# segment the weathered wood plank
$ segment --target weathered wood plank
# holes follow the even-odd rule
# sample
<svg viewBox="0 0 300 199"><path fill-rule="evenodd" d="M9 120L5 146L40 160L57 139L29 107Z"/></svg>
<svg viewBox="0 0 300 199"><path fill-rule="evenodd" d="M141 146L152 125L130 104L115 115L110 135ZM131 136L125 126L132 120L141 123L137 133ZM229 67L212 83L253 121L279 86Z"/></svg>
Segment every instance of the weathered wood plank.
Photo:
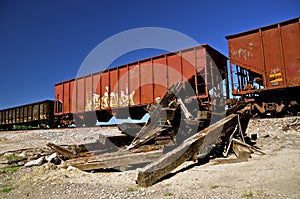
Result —
<svg viewBox="0 0 300 199"><path fill-rule="evenodd" d="M101 169L110 168L121 167L125 167L136 164L142 163L151 162L158 159L162 154L162 148L157 150L145 152L129 151L123 151L108 153L96 156L81 158L72 159L67 161L63 163L62 167L65 168L69 166L73 166L79 169L84 170L90 170Z"/></svg>
<svg viewBox="0 0 300 199"><path fill-rule="evenodd" d="M239 158L250 158L251 156L251 152L249 148L234 141L233 142L232 148L234 152L238 159Z"/></svg>
<svg viewBox="0 0 300 199"><path fill-rule="evenodd" d="M173 150L168 153L164 154L158 161L150 163L139 172L137 180L137 183L141 186L145 187L150 186L169 173L184 162L192 157L203 147L209 146L216 143L216 141L221 135L234 128L237 122L237 114L233 114L223 119L216 123L202 130L196 134L186 140L179 146Z"/></svg>
<svg viewBox="0 0 300 199"><path fill-rule="evenodd" d="M75 158L79 157L79 156L71 151L68 150L64 148L59 146L52 143L47 143L46 145L52 149L59 154L65 157L70 158Z"/></svg>
<svg viewBox="0 0 300 199"><path fill-rule="evenodd" d="M142 163L151 162L157 160L162 155L162 151L150 151L152 152L140 153L124 154L120 156L119 155L99 160L97 159L93 161L90 161L84 164L80 165L78 164L73 166L78 168L82 170L92 170L96 169L115 168L115 167L126 168L130 167L133 165Z"/></svg>
<svg viewBox="0 0 300 199"><path fill-rule="evenodd" d="M264 155L265 155L267 154L257 148L250 145L241 141L234 138L232 139L233 141L245 146L250 148Z"/></svg>

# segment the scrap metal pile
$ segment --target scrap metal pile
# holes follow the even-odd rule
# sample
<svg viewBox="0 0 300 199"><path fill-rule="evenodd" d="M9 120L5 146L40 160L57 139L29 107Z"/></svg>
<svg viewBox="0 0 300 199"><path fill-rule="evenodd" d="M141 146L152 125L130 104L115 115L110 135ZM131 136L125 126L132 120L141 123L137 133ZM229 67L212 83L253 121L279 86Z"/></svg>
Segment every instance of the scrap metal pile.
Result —
<svg viewBox="0 0 300 199"><path fill-rule="evenodd" d="M150 120L142 127L136 124L125 124L118 126L122 130L119 135L99 135L97 142L82 145L60 146L48 142L48 150L44 150L44 155L27 162L25 166L39 165L46 161L61 165L60 167L67 168L71 166L86 171L95 171L103 169L116 169L122 171L140 168L136 182L141 186L150 186L168 174L184 162L188 160L192 160L196 161L204 157L221 156L226 157L232 148L238 158L249 158L251 152L257 151L263 154L263 152L245 142L244 133L245 128L249 119L246 113L249 108L237 103L225 112L221 113L212 113L209 108L205 109L197 110L199 102L198 99L192 99L188 94L188 88L181 82L169 89L159 103L150 107ZM218 120L210 124L213 114L217 115ZM196 109L191 109L195 104L197 104Z"/></svg>

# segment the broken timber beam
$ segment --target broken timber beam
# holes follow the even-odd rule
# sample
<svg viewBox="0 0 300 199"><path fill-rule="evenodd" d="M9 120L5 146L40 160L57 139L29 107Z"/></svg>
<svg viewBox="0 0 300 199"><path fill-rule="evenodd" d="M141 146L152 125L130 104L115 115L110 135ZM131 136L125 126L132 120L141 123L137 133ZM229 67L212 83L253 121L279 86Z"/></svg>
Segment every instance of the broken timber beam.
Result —
<svg viewBox="0 0 300 199"><path fill-rule="evenodd" d="M255 147L241 141L234 138L232 140L235 142L250 148L264 155L268 155L267 154Z"/></svg>
<svg viewBox="0 0 300 199"><path fill-rule="evenodd" d="M68 150L64 148L59 146L52 143L47 143L46 145L52 149L59 154L63 156L72 159L70 158L75 158L79 157L79 156L71 151Z"/></svg>
<svg viewBox="0 0 300 199"><path fill-rule="evenodd" d="M234 141L233 140L232 148L234 152L237 157L238 158L242 158L247 159L251 157L251 153L250 149L246 146L242 145L241 144Z"/></svg>
<svg viewBox="0 0 300 199"><path fill-rule="evenodd" d="M199 151L201 147L209 146L216 143L216 140L222 135L233 129L237 123L238 115L236 114L231 114L218 122L202 130L196 134L186 140L179 146L173 150L168 153L164 154L158 161L150 163L139 172L137 180L137 184L141 186L146 187L150 186L168 174L184 162L189 159L193 157Z"/></svg>
<svg viewBox="0 0 300 199"><path fill-rule="evenodd" d="M81 170L90 170L103 169L120 167L121 168L126 168L131 166L131 165L149 162L151 162L158 159L162 154L162 147L161 149L152 151L144 152L121 151L109 153L104 154L96 156L86 157L79 158L67 160L67 161L63 163L62 167L65 168L69 166L72 166L77 168Z"/></svg>

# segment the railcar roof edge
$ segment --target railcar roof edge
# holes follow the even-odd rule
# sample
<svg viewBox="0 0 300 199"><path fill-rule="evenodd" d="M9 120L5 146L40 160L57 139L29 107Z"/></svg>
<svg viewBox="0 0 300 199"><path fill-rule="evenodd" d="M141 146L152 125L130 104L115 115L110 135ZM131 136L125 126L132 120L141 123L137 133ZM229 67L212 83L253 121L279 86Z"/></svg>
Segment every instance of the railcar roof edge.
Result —
<svg viewBox="0 0 300 199"><path fill-rule="evenodd" d="M55 86L64 83L71 81L73 81L77 79L79 79L90 76L96 74L100 72L100 73L115 69L115 68L120 67L126 67L128 65L133 65L133 64L149 60L149 59L156 58L166 55L173 54L178 54L178 53L183 51L187 51L194 48L198 48L202 47L214 50L216 52L221 56L222 56L228 60L228 57L223 54L208 44L200 44L200 45L187 48L178 50L172 52L168 52L163 54L156 55L151 57L149 57L125 64L117 66L101 71L100 71L86 75L75 78L74 78L60 82L56 83Z"/></svg>
<svg viewBox="0 0 300 199"><path fill-rule="evenodd" d="M225 36L225 37L227 40L230 39L246 35L251 34L257 32L261 29L268 29L273 27L279 24L282 25L282 24L286 24L293 23L297 21L300 21L300 16L295 18L294 18L280 22L268 25L253 29L238 33Z"/></svg>

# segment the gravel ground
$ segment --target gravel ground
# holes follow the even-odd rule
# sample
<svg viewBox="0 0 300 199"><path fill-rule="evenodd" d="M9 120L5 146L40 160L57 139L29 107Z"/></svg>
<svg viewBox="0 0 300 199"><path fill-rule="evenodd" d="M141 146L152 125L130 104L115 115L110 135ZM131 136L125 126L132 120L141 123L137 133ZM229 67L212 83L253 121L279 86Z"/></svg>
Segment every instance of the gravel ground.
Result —
<svg viewBox="0 0 300 199"><path fill-rule="evenodd" d="M38 167L22 168L15 172L9 173L2 173L0 179L0 191L4 187L15 188L7 193L0 192L0 198L99 198L181 198L273 198L300 198L300 129L299 124L300 118L294 118L268 119L254 119L250 121L247 130L248 134L258 133L258 138L256 146L260 147L268 155L261 155L257 153L252 154L252 158L245 162L223 164L219 163L219 159L214 159L203 165L188 161L182 165L167 178L148 188L139 187L135 182L139 170L121 172L107 171L92 173L84 172L77 169L66 170L49 163ZM21 148L43 146L50 141L58 144L69 144L90 142L99 138L99 128L86 129L43 130L20 132L1 132L0 139L0 153ZM111 129L100 129L104 131L117 131L112 127Z"/></svg>
<svg viewBox="0 0 300 199"><path fill-rule="evenodd" d="M94 127L92 128L79 128L57 129L34 130L18 131L7 131L1 132L0 137L1 142L0 149L0 154L5 153L3 152L27 148L45 147L47 143L51 142L57 145L69 145L84 144L96 142L99 138L100 133L103 134L111 134L120 132L117 127Z"/></svg>

